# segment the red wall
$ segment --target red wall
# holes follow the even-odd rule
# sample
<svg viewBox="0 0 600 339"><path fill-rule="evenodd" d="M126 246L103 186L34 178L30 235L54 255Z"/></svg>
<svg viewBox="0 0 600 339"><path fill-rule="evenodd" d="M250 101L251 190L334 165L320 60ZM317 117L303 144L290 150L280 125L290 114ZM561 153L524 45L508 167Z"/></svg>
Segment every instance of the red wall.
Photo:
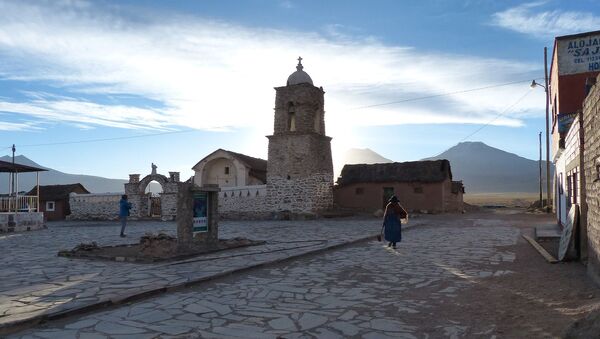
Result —
<svg viewBox="0 0 600 339"><path fill-rule="evenodd" d="M351 208L368 212L373 212L383 207L383 187L393 187L395 195L398 197L402 206L409 211L425 211L433 213L450 212L455 212L459 205L462 212L462 198L460 203L452 201L463 197L451 193L451 182L449 179L438 183L400 183L396 182L378 183L360 183L334 187L334 205L344 208ZM363 188L363 194L356 194L356 188ZM422 193L416 193L414 189L418 187L422 188Z"/></svg>
<svg viewBox="0 0 600 339"><path fill-rule="evenodd" d="M586 96L585 89L585 84L587 79L592 77L595 78L600 72L589 72L577 74L559 76L558 81L558 97L557 101L558 111L559 114L568 113L574 113L583 108L583 102Z"/></svg>
<svg viewBox="0 0 600 339"><path fill-rule="evenodd" d="M64 220L66 216L66 201L62 200L55 200L55 207L54 211L46 211L46 201L40 200L40 211L44 213L44 218L48 221L60 220Z"/></svg>

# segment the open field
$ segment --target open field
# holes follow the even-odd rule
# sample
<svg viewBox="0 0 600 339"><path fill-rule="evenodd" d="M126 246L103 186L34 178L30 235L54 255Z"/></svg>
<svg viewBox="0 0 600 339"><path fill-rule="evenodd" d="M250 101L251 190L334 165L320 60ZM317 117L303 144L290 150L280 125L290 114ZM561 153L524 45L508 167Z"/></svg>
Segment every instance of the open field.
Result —
<svg viewBox="0 0 600 339"><path fill-rule="evenodd" d="M508 192L504 193L468 193L464 195L464 201L469 204L480 206L491 205L496 206L519 207L528 207L533 202L539 199L539 193L515 192Z"/></svg>

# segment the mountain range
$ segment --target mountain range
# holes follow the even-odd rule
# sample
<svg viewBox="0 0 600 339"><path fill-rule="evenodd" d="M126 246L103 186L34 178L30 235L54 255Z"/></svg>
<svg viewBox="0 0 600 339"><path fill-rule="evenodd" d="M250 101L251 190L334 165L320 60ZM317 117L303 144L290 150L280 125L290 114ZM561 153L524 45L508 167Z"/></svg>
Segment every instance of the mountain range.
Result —
<svg viewBox="0 0 600 339"><path fill-rule="evenodd" d="M463 180L466 192L477 193L531 192L539 192L539 162L521 157L517 155L487 145L481 142L462 142L438 155L424 160L448 159L450 162L454 180ZM542 165L543 188L547 187L545 174L546 164L543 160ZM553 178L553 165L551 164L550 178Z"/></svg>
<svg viewBox="0 0 600 339"><path fill-rule="evenodd" d="M62 172L42 166L22 155L15 156L15 163L46 169L48 171L40 172L40 185L68 184L81 183L86 189L92 193L119 192L124 192L124 184L128 180L118 179L112 179L96 176L77 174L70 174ZM36 173L19 173L18 184L19 191L28 191L35 187L36 183ZM8 192L8 180L0 180L0 192ZM8 156L2 156L0 160L8 162L12 162L12 157Z"/></svg>
<svg viewBox="0 0 600 339"><path fill-rule="evenodd" d="M538 161L531 160L487 145L481 142L462 142L436 156L421 160L427 160L446 159L450 161L453 176L453 180L462 180L467 193L537 192L539 191L539 165ZM48 169L39 176L41 185L80 183L92 193L117 192L123 192L125 180L78 174L71 174L44 167L21 155L15 157L16 163ZM363 149L349 149L343 156L341 164L376 163L388 163L392 161L367 148ZM36 178L34 173L19 174L19 190L28 191L36 185ZM0 180L0 192L8 192L8 180ZM151 187L153 193L161 190L157 184ZM12 158L4 155L0 160L11 162ZM546 163L542 163L544 175ZM543 185L545 189L545 180Z"/></svg>

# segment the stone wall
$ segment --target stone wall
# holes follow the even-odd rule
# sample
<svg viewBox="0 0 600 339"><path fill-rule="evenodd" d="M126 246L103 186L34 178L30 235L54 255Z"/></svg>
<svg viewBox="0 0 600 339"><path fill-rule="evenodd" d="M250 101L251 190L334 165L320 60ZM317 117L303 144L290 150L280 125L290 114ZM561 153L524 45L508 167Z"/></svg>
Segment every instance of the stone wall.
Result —
<svg viewBox="0 0 600 339"><path fill-rule="evenodd" d="M333 172L331 154L330 137L316 134L282 134L269 136L269 158L267 174L267 207L272 212L280 212L289 211L294 214L315 214L333 207Z"/></svg>
<svg viewBox="0 0 600 339"><path fill-rule="evenodd" d="M67 220L117 220L119 215L119 202L122 194L118 193L94 194L81 194L71 193L69 200L71 210L71 214L67 216Z"/></svg>
<svg viewBox="0 0 600 339"><path fill-rule="evenodd" d="M30 231L37 230L45 228L43 212L21 212L16 214L12 213L0 213L0 233L11 232L15 232Z"/></svg>
<svg viewBox="0 0 600 339"><path fill-rule="evenodd" d="M595 85L591 90L584 102L583 111L584 145L584 170L586 186L587 218L588 252L588 273L593 278L596 283L600 284L600 171L600 85Z"/></svg>
<svg viewBox="0 0 600 339"><path fill-rule="evenodd" d="M273 213L289 212L293 215L317 215L321 212L333 208L333 193L332 174L328 172L324 173L315 173L311 175L297 178L293 178L269 176L267 187L267 209Z"/></svg>
<svg viewBox="0 0 600 339"><path fill-rule="evenodd" d="M266 203L266 199L267 185L253 185L255 186L233 187L226 187L222 188L218 195L220 217L226 219L263 219L268 217L270 213Z"/></svg>

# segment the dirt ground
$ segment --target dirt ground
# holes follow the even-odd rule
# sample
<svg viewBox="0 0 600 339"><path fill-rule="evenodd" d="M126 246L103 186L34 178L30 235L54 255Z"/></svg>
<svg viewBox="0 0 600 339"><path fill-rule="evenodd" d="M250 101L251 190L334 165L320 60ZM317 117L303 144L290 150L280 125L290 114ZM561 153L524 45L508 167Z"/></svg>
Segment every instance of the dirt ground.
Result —
<svg viewBox="0 0 600 339"><path fill-rule="evenodd" d="M464 201L469 204L480 206L495 206L518 207L528 207L530 204L539 199L539 193L510 192L508 193L466 193L464 196Z"/></svg>
<svg viewBox="0 0 600 339"><path fill-rule="evenodd" d="M441 317L447 317L468 326L467 338L475 337L528 338L558 338L572 322L587 315L591 311L600 309L600 288L594 284L586 274L586 267L580 262L569 262L553 264L548 263L530 244L521 237L516 245L507 247L509 251L516 253L516 260L511 263L504 263L498 269L513 270L512 274L472 283L472 288L467 289L458 296L456 304L440 305L431 313ZM524 211L513 209L476 214L483 218L502 218L510 225L520 228L522 234L533 235L534 224L546 223L553 220L546 215L524 213ZM483 328L478 324L497 324L491 328Z"/></svg>

